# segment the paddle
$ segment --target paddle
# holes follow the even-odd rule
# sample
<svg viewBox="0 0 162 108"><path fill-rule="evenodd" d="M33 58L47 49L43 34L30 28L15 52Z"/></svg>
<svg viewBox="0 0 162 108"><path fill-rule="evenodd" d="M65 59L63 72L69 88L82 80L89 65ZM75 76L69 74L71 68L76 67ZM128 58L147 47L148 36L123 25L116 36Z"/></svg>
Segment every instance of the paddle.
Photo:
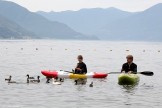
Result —
<svg viewBox="0 0 162 108"><path fill-rule="evenodd" d="M148 76L153 76L155 74L153 72L149 71L145 71L141 72L134 73L136 74L140 74ZM108 72L110 73L106 73L109 74L121 74L121 72ZM70 71L59 70L62 71L69 73L74 73Z"/></svg>
<svg viewBox="0 0 162 108"><path fill-rule="evenodd" d="M62 71L69 73L75 73L71 71L59 70Z"/></svg>
<svg viewBox="0 0 162 108"><path fill-rule="evenodd" d="M155 74L153 72L149 71L144 71L142 72L138 72L135 74L140 74L148 76L153 76ZM107 73L110 74L121 74L121 72L109 72L111 73Z"/></svg>

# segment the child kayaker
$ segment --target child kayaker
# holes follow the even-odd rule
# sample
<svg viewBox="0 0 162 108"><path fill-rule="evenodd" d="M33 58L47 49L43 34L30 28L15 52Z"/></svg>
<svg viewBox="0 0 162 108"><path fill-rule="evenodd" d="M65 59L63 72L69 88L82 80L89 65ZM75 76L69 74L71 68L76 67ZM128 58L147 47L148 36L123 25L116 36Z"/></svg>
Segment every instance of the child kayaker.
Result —
<svg viewBox="0 0 162 108"><path fill-rule="evenodd" d="M87 69L86 65L83 61L83 56L81 55L80 54L77 58L79 62L78 64L77 62L77 65L75 69L75 74L86 74L87 73Z"/></svg>
<svg viewBox="0 0 162 108"><path fill-rule="evenodd" d="M134 62L133 64L133 56L131 55L129 55L126 57L127 61L127 62L123 64L121 72L126 73L136 73L137 71L137 66Z"/></svg>

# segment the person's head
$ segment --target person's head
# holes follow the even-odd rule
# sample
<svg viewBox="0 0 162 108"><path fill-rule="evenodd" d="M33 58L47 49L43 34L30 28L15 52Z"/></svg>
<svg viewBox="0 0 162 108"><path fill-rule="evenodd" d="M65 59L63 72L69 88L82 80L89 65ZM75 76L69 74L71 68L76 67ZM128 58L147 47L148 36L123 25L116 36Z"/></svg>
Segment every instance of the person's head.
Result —
<svg viewBox="0 0 162 108"><path fill-rule="evenodd" d="M128 55L126 58L128 63L132 63L133 61L133 55Z"/></svg>
<svg viewBox="0 0 162 108"><path fill-rule="evenodd" d="M78 55L77 59L78 59L79 62L82 62L83 60L83 56L82 55Z"/></svg>

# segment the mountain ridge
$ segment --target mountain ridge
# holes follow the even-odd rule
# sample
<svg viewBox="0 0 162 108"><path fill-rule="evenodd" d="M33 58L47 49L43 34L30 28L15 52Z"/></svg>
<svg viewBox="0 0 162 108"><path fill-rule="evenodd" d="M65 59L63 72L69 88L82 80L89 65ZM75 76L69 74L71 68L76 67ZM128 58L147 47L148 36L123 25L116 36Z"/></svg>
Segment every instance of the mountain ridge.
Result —
<svg viewBox="0 0 162 108"><path fill-rule="evenodd" d="M81 33L75 31L65 24L61 23L57 21L50 21L44 17L36 13L32 12L31 12L25 8L13 2L7 1L0 1L0 15L1 15L10 20L16 23L28 31L30 31L34 33L41 38L46 38L63 39L96 39L98 38L89 37Z"/></svg>
<svg viewBox="0 0 162 108"><path fill-rule="evenodd" d="M133 13L135 12L129 12L121 11L116 8L115 11L120 11L119 14L118 12L111 11L111 9L113 10L115 9L114 8L108 8L109 12L106 16L104 12L103 11L104 14L98 17L100 18L104 17L106 19L100 19L94 20L99 16L93 17L92 17L94 13L97 14L97 12L93 11L93 13L87 14L82 14L81 18L79 15L81 24L76 26L78 26L80 30L87 29L87 31L91 31L91 34L93 34L100 38L100 39L113 40L136 40L157 41L162 40L162 30L161 32L162 24L162 15L160 12L162 9L162 3L159 3L143 11ZM62 22L60 21L62 20L60 17L68 19L68 14L72 12L68 10L67 15L65 13L67 12L62 13L58 12L60 13L55 12L58 14L62 14L62 16L59 16L57 19L57 15L54 14L53 16L47 15L49 13L46 13L42 16L44 16L50 20L54 20ZM78 15L74 15L73 19L69 20L69 22L67 23L63 21L64 23L69 24L77 24L79 21L75 17ZM125 15L121 17L121 15L120 12L124 12L122 15L124 14ZM94 22L91 24L88 22L92 20ZM100 25L96 28L97 25L94 24L99 23ZM88 27L84 27L88 25L92 25ZM79 31L85 33L87 32L85 31ZM75 11L75 13L77 12L81 12L79 11ZM85 11L87 9L83 9L82 12L83 10ZM90 9L89 11L93 10L94 9ZM40 13L38 12L38 14L42 14ZM113 14L117 14L116 16ZM75 20L73 23L74 18L75 19ZM75 28L76 25L73 27ZM105 9L100 9L103 10ZM86 20L83 19L85 18ZM84 26L82 25L85 24Z"/></svg>
<svg viewBox="0 0 162 108"><path fill-rule="evenodd" d="M62 22L68 25L75 30L81 32L85 34L92 35L94 35L94 31L98 30L99 29L104 26L105 22L109 23L115 20L126 17L134 13L131 13L123 11L118 11L118 9L114 8L103 9L101 8L96 8L94 9L82 9L78 11L72 11L54 12L50 12L49 14L45 12L36 12L39 14L43 16L52 21L57 21Z"/></svg>

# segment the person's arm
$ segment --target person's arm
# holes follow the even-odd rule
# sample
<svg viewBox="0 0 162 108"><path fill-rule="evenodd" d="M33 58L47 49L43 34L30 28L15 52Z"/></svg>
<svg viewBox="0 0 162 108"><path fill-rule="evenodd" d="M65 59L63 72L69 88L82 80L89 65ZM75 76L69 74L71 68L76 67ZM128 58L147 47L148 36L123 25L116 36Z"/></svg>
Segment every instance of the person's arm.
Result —
<svg viewBox="0 0 162 108"><path fill-rule="evenodd" d="M88 73L87 72L87 67L85 63L83 70L84 74Z"/></svg>
<svg viewBox="0 0 162 108"><path fill-rule="evenodd" d="M77 63L77 65L75 69L75 72L73 73L78 73L76 72L80 71L80 68L78 68L79 63Z"/></svg>
<svg viewBox="0 0 162 108"><path fill-rule="evenodd" d="M124 72L125 72L125 64L122 65L121 73Z"/></svg>
<svg viewBox="0 0 162 108"><path fill-rule="evenodd" d="M81 71L84 75L85 74L87 73L87 69L86 64L83 64L82 69L81 67Z"/></svg>
<svg viewBox="0 0 162 108"><path fill-rule="evenodd" d="M135 63L133 72L136 73L137 73L137 65Z"/></svg>

